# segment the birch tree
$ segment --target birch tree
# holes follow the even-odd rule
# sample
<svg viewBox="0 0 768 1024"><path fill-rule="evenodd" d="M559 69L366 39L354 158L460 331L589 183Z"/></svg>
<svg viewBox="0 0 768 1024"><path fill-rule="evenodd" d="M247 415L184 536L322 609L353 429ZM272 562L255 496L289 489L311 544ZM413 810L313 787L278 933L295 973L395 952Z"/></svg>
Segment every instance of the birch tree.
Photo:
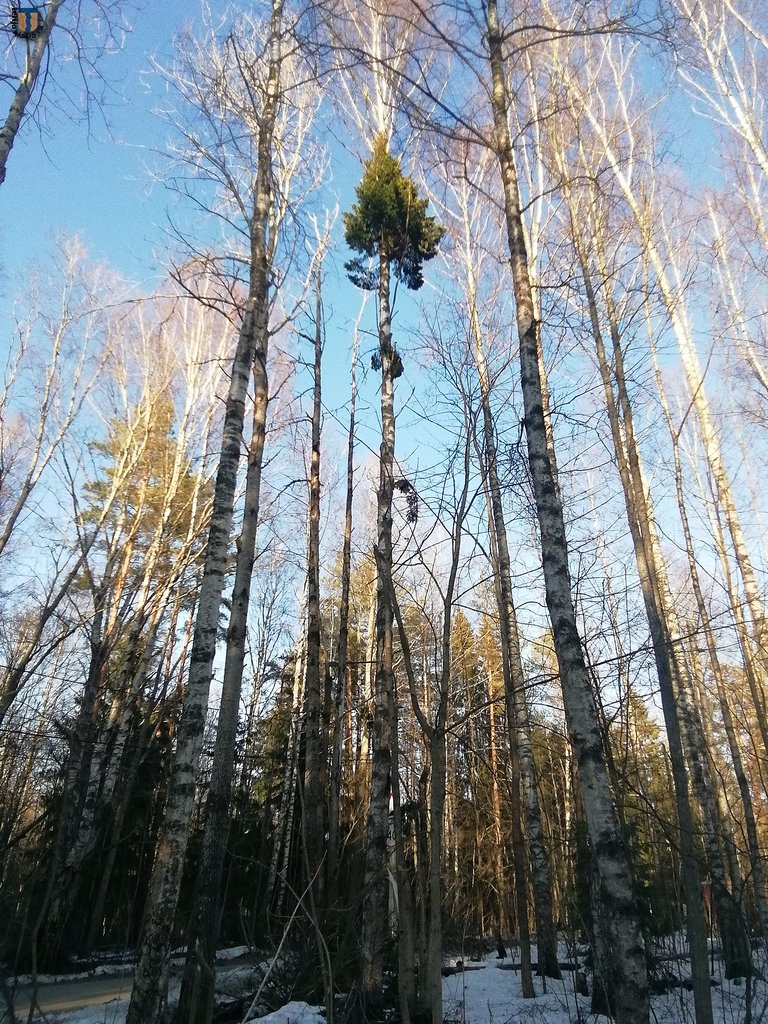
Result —
<svg viewBox="0 0 768 1024"><path fill-rule="evenodd" d="M150 689L157 662L176 645L172 623L178 621L179 601L189 600L209 509L208 442L215 415L214 390L219 381L216 341L225 342L224 320L200 305L192 316L189 300L179 299L177 308L167 309L165 301L136 305L133 325L123 321L123 336L111 368L115 393L129 405L111 423L107 441L93 447L107 462L98 478L86 484L81 520L87 524L107 515L98 544L86 560L86 576L94 598L93 648L97 652L92 670L98 678L98 700L85 687L85 713L100 724L86 775L84 794L74 796L81 806L76 831L69 836L65 858L58 872L46 922L50 948L56 949L64 939L66 921L77 903L83 867L93 855L114 803L127 804L127 794L118 792L129 741L135 734L138 704L144 704L143 714L151 719ZM193 460L198 460L201 472L192 472ZM130 407L137 389L140 401Z"/></svg>
<svg viewBox="0 0 768 1024"><path fill-rule="evenodd" d="M89 268L84 247L77 239L65 242L50 283L33 282L24 300L27 312L18 311L12 344L0 391L0 577L5 594L15 593L12 581L17 575L19 553L29 540L29 522L38 516L46 523L50 517L41 510L51 493L55 471L66 472L61 466L75 430L97 379L111 357L114 321L108 296L120 295L120 284L102 267ZM99 530L91 530L83 547L71 557L57 556L50 579L17 639L13 653L0 672L0 726L17 697L61 640L50 632ZM58 543L59 551L72 551L70 538L64 544Z"/></svg>
<svg viewBox="0 0 768 1024"><path fill-rule="evenodd" d="M593 180L584 145L574 144L580 161L572 168L563 157L570 147L558 141L557 162L569 219L569 227L580 268L609 422L654 652L675 785L684 883L686 892L688 940L691 952L697 1022L713 1021L706 944L706 925L695 844L695 835L679 709L681 700L679 666L674 663L674 645L680 638L671 634L670 600L663 566L657 563L658 537L652 506L644 485L636 435L633 411L627 388L622 341L621 316L612 284L616 261L612 260L610 271L607 263L605 211L594 186L586 186L583 202L575 195L579 182ZM611 353L609 362L604 341L604 330L610 339Z"/></svg>
<svg viewBox="0 0 768 1024"><path fill-rule="evenodd" d="M354 329L350 373L349 423L347 438L345 513L341 563L341 591L340 595L338 637L336 649L337 669L337 686L334 712L329 786L327 867L328 887L327 903L331 907L335 904L338 890L339 811L341 787L343 744L348 706L347 694L349 665L348 661L350 614L350 605L355 443L357 396L357 370L359 327L359 317Z"/></svg>
<svg viewBox="0 0 768 1024"><path fill-rule="evenodd" d="M719 503L723 510L739 574L743 584L747 608L763 677L766 671L765 653L767 649L763 633L766 619L762 601L719 437L713 419L705 378L694 340L680 261L666 258L675 248L672 232L662 211L658 210L653 191L642 199L631 176L622 165L606 125L582 90L577 105L603 150L606 165L614 176L626 204L637 224L650 270L660 291L665 312L673 332L701 433L704 449L716 483ZM602 50L614 83L620 73L620 60L608 43ZM627 125L631 137L632 127Z"/></svg>
<svg viewBox="0 0 768 1024"><path fill-rule="evenodd" d="M524 996L533 996L530 962L530 943L527 933L527 856L530 860L530 872L534 895L539 973L558 978L560 974L552 909L551 883L548 859L542 831L536 767L532 747L519 633L512 589L512 569L498 468L496 431L494 426L493 383L487 352L488 340L485 336L491 312L480 296L479 279L487 273L477 249L482 212L481 195L486 190L492 155L487 153L480 155L463 146L456 161L456 173L450 186L456 209L456 260L464 276L463 288L468 318L468 341L479 383L482 418L482 439L481 466L489 507L492 565L496 588L511 757L512 841L521 953L521 972Z"/></svg>
<svg viewBox="0 0 768 1024"><path fill-rule="evenodd" d="M270 159L273 163L262 172L274 190L263 242L254 231L250 237L252 251L263 249L263 269L254 261L250 288L259 312L259 330L253 374L253 413L243 501L243 525L236 542L235 569L212 772L206 804L203 848L196 889L196 904L188 936L187 962L178 1015L178 1020L210 1021L213 1011L216 948L221 918L221 886L229 825L229 809L235 765L235 748L248 637L248 613L260 522L264 456L270 408L274 419L279 404L270 393L268 373L270 313L276 302L275 281L285 279L287 262L278 267L277 251L289 211L295 216L299 203L292 190L307 184L299 170L318 95L304 85L299 101L294 94L306 71L300 54L273 55L265 68L253 63L253 54L230 39L214 61L219 71L194 64L203 96L205 78L213 72L218 79L231 60L239 75L230 75L222 97L225 109L235 108L245 124L246 134L232 150L233 162L247 175L250 161ZM279 76L273 136L266 154L259 149L266 120L274 115L270 112L272 79ZM290 29L279 21L282 16L276 6L270 31L272 44L284 45L280 35L290 37ZM208 123L212 131L228 136L232 121L229 117ZM229 195L246 207L249 201L246 187ZM251 181L254 197L265 184ZM267 71L266 88L260 75ZM232 190L232 181L222 180Z"/></svg>
<svg viewBox="0 0 768 1024"><path fill-rule="evenodd" d="M593 861L599 883L596 893L597 922L594 933L596 970L617 1020L631 1024L647 1021L649 1010L644 944L632 888L631 872L609 779L593 690L585 664L573 601L562 501L558 484L554 442L548 415L548 391L542 355L542 325L537 302L519 179L510 127L510 108L514 94L508 84L516 69L505 53L505 41L520 34L518 54L537 37L534 28L523 38L527 26L522 18L511 26L502 24L496 0L485 6L482 32L483 62L473 63L466 46L477 30L473 20L459 21L466 38L458 39L456 23L442 23L438 13L431 15L422 3L413 3L437 39L476 73L489 100L493 133L483 133L453 94L439 96L437 117L474 134L495 153L498 160L517 321L527 450L540 533L546 596L560 672L568 729L576 756ZM552 16L540 31L542 44L548 35L591 30L579 12L559 23ZM424 85L430 103L434 102L438 92Z"/></svg>
<svg viewBox="0 0 768 1024"><path fill-rule="evenodd" d="M596 970L605 989L610 1007L620 1024L639 1024L648 1019L648 990L644 956L644 945L632 892L631 874L606 770L605 753L598 726L594 698L585 665L572 597L562 503L557 485L555 455L548 443L542 387L541 324L537 317L518 179L509 127L509 101L501 25L496 0L489 0L485 13L496 152L501 172L512 277L516 304L526 435L531 476L540 528L546 595L562 682L566 717L577 761L592 854L600 884L598 923L595 933Z"/></svg>
<svg viewBox="0 0 768 1024"><path fill-rule="evenodd" d="M709 778L706 750L686 668L675 661L673 641L681 635L673 604L666 590L659 540L651 517L645 515L648 554L639 574L644 583L649 566L656 565L658 610L654 621L670 632L666 640L659 640L657 661L670 743L676 745L672 736L679 727L693 786L702 809L702 829L707 863L713 882L713 893L729 971L734 977L752 972L745 923L727 887L721 850L719 816L713 800L713 785ZM660 286L665 313L670 318L702 432L708 439L706 447L728 519L735 548L746 556L744 540L720 446L714 430L699 363L693 343L679 263L668 258L672 246L666 213L657 224L650 216L650 195L641 200L632 182L635 130L631 127L628 133L629 159L622 161L609 135L604 111L598 118L589 99L582 92L581 101L589 123L596 136L601 158L606 160L640 234L649 265ZM602 45L614 84L626 78L627 70L616 50L608 43ZM678 794L684 793L683 748L672 751ZM746 589L758 601L750 561L741 567ZM640 467L634 471L638 478L633 490L648 508ZM619 99L620 117L625 125L631 114ZM681 829L687 832L685 807L679 806ZM646 322L650 339L653 333L650 314ZM634 463L637 458L628 444L627 453ZM703 957L703 939L699 936L699 958ZM671 665L671 675L663 664L665 656ZM625 397L621 397L624 409L629 408ZM663 696L672 681L673 691ZM662 244L668 259L662 258Z"/></svg>
<svg viewBox="0 0 768 1024"><path fill-rule="evenodd" d="M270 260L273 250L274 170L274 134L282 92L283 45L287 34L282 0L273 0L268 26L255 37L262 39L262 60L247 65L236 35L229 34L220 51L224 73L239 73L244 92L231 95L203 91L201 79L190 78L188 98L197 100L204 131L185 136L195 161L205 174L213 173L229 193L230 209L242 218L247 243L249 276L248 295L243 308L225 414L221 455L215 481L213 505L190 662L190 671L176 746L168 799L155 863L148 911L128 1016L128 1024L150 1024L161 1020L166 993L172 933L180 887L215 652L219 616L231 536L236 485L249 380L255 373L257 417L249 457L251 499L245 526L250 534L239 545L244 554L235 596L240 609L247 610L250 582L246 562L253 559L267 398L267 353L270 301ZM245 151L232 157L228 149L211 148L207 132L212 130L214 141L223 130L229 138L230 117L245 123ZM236 648L244 648L244 629L233 621L228 651L237 681L234 705L239 705L239 684L243 663ZM225 813L232 771L223 769L223 809ZM215 916L219 889L214 877L210 913ZM208 951L204 965L213 964L213 955ZM211 990L204 1011L210 1016ZM220 877L221 857L215 856L216 868ZM258 77L248 81L251 67ZM223 748L228 740L221 728ZM252 158L239 164L240 155Z"/></svg>
<svg viewBox="0 0 768 1024"><path fill-rule="evenodd" d="M472 503L470 463L472 428L472 411L464 405L464 440L458 444L446 468L446 482L436 511L438 519L447 518L449 523L439 525L437 529L447 531L448 557L444 580L438 577L433 555L421 553L417 555L438 595L440 620L435 631L439 652L436 669L435 693L421 693L413 662L407 628L394 589L393 604L413 711L424 734L429 756L430 784L428 805L429 825L428 886L423 898L427 904L426 954L419 977L419 1003L423 1012L429 1014L432 1024L440 1024L443 1018L442 986L443 890L441 874L444 858L443 828L447 807L447 739L454 672L452 644L455 600L459 591L464 525ZM430 715L428 703L433 709Z"/></svg>

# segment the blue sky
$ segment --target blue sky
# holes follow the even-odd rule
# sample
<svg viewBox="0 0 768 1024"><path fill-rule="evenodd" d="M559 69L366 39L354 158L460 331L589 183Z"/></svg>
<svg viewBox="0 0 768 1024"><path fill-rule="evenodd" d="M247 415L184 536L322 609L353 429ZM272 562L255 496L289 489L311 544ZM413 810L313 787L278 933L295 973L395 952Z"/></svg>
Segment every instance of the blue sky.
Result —
<svg viewBox="0 0 768 1024"><path fill-rule="evenodd" d="M6 322L16 296L22 293L29 266L47 266L59 235L78 235L84 242L91 260L103 261L147 293L162 276L172 243L167 234L168 213L176 207L174 219L185 224L194 216L196 233L206 232L201 214L194 212L188 200L180 210L178 197L148 172L164 167L162 154L171 131L167 121L153 111L162 103L163 82L150 69L153 55L164 65L173 62L173 39L186 23L196 21L200 3L160 3L130 14L132 29L119 53L104 55L100 67L111 89L109 104L88 125L52 108L55 91L47 86L40 106L47 129L42 133L34 122L27 119L9 157L6 181L0 188L0 315ZM330 404L341 407L348 399L348 350L352 340L347 328L358 312L360 295L346 279L340 264L348 255L342 246L336 257L336 270L328 273L327 309L336 313L330 354L339 370L326 381ZM83 86L76 68L71 64L54 68L58 85L75 98ZM0 90L0 117L4 120L13 91L7 85ZM351 174L344 184L341 203L349 203L356 170L350 160ZM0 330L0 360L10 339ZM25 43L14 39L11 46L23 48ZM337 238L341 233L341 217L336 224ZM333 203L333 194L327 193L324 200ZM331 187L334 192L340 187L337 181Z"/></svg>
<svg viewBox="0 0 768 1024"><path fill-rule="evenodd" d="M130 14L133 27L121 52L104 56L101 67L114 92L102 116L93 118L90 128L54 111L47 112L51 125L44 137L29 121L23 128L8 161L7 178L0 191L0 296L16 290L19 272L30 260L44 262L56 232L79 233L93 258L104 259L135 282L151 280L157 271L152 250L160 241L170 195L160 186L149 187L145 166L158 162L151 149L162 145L167 129L152 113L154 102L146 77L151 53L169 54L173 35L195 9L169 2ZM51 70L77 103L81 87L75 67L69 65ZM1 93L4 119L10 97L9 88Z"/></svg>

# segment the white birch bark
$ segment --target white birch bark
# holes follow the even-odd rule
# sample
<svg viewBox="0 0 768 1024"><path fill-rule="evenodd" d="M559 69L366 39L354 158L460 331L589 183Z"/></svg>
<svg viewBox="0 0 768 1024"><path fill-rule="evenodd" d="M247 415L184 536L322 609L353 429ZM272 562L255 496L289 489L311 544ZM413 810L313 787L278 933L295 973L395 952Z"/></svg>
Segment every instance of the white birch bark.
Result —
<svg viewBox="0 0 768 1024"><path fill-rule="evenodd" d="M485 457L483 469L486 477L498 608L511 757L512 836L521 956L521 981L524 998L532 998L534 993L531 969L530 937L527 922L527 870L521 816L524 808L537 934L538 973L555 978L560 978L556 936L552 914L551 875L541 822L536 767L533 753L525 694L525 679L520 651L520 640L512 592L511 565L497 464L496 444L491 403L491 386L484 351L477 300L477 286L472 258L472 243L466 196L462 195L464 260L473 357L480 385Z"/></svg>
<svg viewBox="0 0 768 1024"><path fill-rule="evenodd" d="M321 901L325 888L325 881L321 867L323 859L325 803L324 785L327 730L323 729L321 670L320 546L321 455L320 446L322 390L321 372L323 340L322 275L322 251L317 254L313 375L313 394L311 420L311 447L309 481L307 565L307 660L304 711L305 763L303 784L302 825L308 885L312 886L315 901Z"/></svg>
<svg viewBox="0 0 768 1024"><path fill-rule="evenodd" d="M149 901L127 1024L160 1024L166 996L172 935L187 843L216 646L217 631L231 535L236 484L249 381L259 347L267 338L269 310L269 235L272 206L272 144L280 90L283 0L273 0L269 35L268 72L257 144L258 158L250 231L251 261L249 294L243 313L226 404L220 460L216 476L213 505L191 655L188 683L179 727L166 808L154 866ZM265 349L259 359L266 360Z"/></svg>
<svg viewBox="0 0 768 1024"><path fill-rule="evenodd" d="M691 583L708 654L716 685L719 704L744 813L755 903L760 919L764 938L768 940L768 894L764 862L760 847L751 788L746 774L736 729L723 677L723 671L708 609L704 597L684 493L682 469L677 432L673 433L673 449L677 499L684 535ZM669 410L662 391L662 401L667 421L670 426Z"/></svg>
<svg viewBox="0 0 768 1024"><path fill-rule="evenodd" d="M342 760L347 704L346 696L348 667L347 662L351 572L351 555L356 404L357 395L356 370L359 321L354 329L350 377L350 407L347 443L345 514L341 569L341 588L337 650L337 683L335 712L333 728L329 797L327 870L328 882L328 905L332 907L336 901L338 893L338 864L340 799L342 782Z"/></svg>
<svg viewBox="0 0 768 1024"><path fill-rule="evenodd" d="M193 1024L210 1024L213 1015L216 974L215 959L219 933L222 877L229 829L229 805L235 766L235 749L247 639L247 622L256 549L268 401L267 354L269 293L261 297L262 315L253 371L254 393L252 434L248 453L242 529L236 543L237 551L230 617L227 635L224 671L211 777L206 804L202 852L196 885L192 927L188 936L187 962L179 1002L178 1021Z"/></svg>
<svg viewBox="0 0 768 1024"><path fill-rule="evenodd" d="M768 641L765 612L741 523L706 392L705 381L694 342L688 315L686 284L676 263L665 261L660 246L659 237L666 240L670 252L673 248L662 210L652 209L638 197L638 192L615 150L609 129L595 112L587 97L579 96L575 106L588 121L600 143L607 163L634 218L641 235L644 253L656 281L679 352L692 404L695 409L706 457L712 472L718 503L722 508L742 581L761 671L761 686L765 687L765 679L768 672ZM604 51L608 65L618 77L620 70L613 60L610 48L606 46Z"/></svg>
<svg viewBox="0 0 768 1024"><path fill-rule="evenodd" d="M680 838L680 847L687 912L687 935L691 954L694 997L698 1024L712 1024L713 1015L707 955L707 933L689 789L681 731L679 700L674 681L675 673L672 662L673 642L679 639L670 632L651 533L654 529L651 507L646 499L635 436L633 414L626 387L618 315L613 303L602 237L604 226L601 222L594 194L583 204L578 203L569 180L583 169L572 172L558 154L565 199L569 211L571 235L581 270L615 454L624 497L626 512L653 648L671 760ZM605 348L601 315L587 251L595 252L606 309L607 325L612 344L613 368L611 373ZM618 390L618 402L613 388Z"/></svg>
<svg viewBox="0 0 768 1024"><path fill-rule="evenodd" d="M502 39L496 0L489 0L486 9L486 24L492 80L492 100L496 147L504 193L504 204L517 317L527 445L540 530L546 594L561 677L566 718L577 761L592 854L606 911L605 926L596 937L596 966L619 1024L647 1024L650 1014L644 943L632 891L632 879L609 781L593 693L583 657L572 597L563 511L556 482L556 467L548 443L542 394L540 322L536 318L518 181L508 123L508 105Z"/></svg>
<svg viewBox="0 0 768 1024"><path fill-rule="evenodd" d="M295 789L298 758L300 709L303 696L304 670L304 635L302 631L295 659L285 666L284 673L291 667L291 694L285 768L274 832L266 889L265 904L268 909L274 905L280 911L285 890L285 878L292 839L293 815L296 793ZM305 621L306 593L305 588L300 607L299 624ZM278 875L281 881L277 889Z"/></svg>

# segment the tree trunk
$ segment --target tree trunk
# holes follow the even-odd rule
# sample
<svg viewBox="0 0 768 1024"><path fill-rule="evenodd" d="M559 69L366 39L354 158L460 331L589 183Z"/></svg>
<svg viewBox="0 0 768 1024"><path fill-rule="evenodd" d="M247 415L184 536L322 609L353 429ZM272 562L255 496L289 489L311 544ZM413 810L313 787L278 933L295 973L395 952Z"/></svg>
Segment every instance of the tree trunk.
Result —
<svg viewBox="0 0 768 1024"><path fill-rule="evenodd" d="M277 890L278 874L284 875L291 843L293 810L295 805L295 779L298 761L299 733L298 726L303 689L303 639L300 634L299 648L294 659L287 662L282 673L281 691L289 693L289 723L286 744L286 757L277 816L275 823L265 896L265 909L279 908L285 886L284 876ZM302 600L299 618L300 629L304 621L305 595ZM284 852L283 861L280 855Z"/></svg>
<svg viewBox="0 0 768 1024"><path fill-rule="evenodd" d="M334 906L338 896L338 859L340 800L342 781L342 757L345 727L347 676L347 663L351 570L351 551L354 467L356 388L357 331L354 336L351 367L350 415L347 448L347 473L344 530L341 573L341 589L337 654L337 686L335 714L333 728L331 771L329 795L328 850L327 873L328 884L327 893L328 906Z"/></svg>
<svg viewBox="0 0 768 1024"><path fill-rule="evenodd" d="M398 897L397 904L398 985L399 1005L401 1024L410 1024L412 1016L417 1011L417 985L415 939L415 910L411 884L406 865L401 807L399 771L400 756L398 730L398 707L397 694L393 691L389 709L392 763L395 768L392 775L392 820L395 836L394 862Z"/></svg>
<svg viewBox="0 0 768 1024"><path fill-rule="evenodd" d="M61 807L59 813L51 856L46 894L33 930L32 945L36 947L39 930L47 920L48 908L57 895L57 881L70 845L76 837L79 820L86 794L93 754L96 727L94 721L103 672L109 656L109 650L103 634L107 592L105 587L94 588L94 614L89 633L90 659L88 673L79 703L74 729L72 733ZM56 935L46 945L43 958L46 965L54 966L58 960L60 936Z"/></svg>
<svg viewBox="0 0 768 1024"><path fill-rule="evenodd" d="M366 835L366 851L361 933L361 975L363 999L366 1010L375 1013L381 1002L384 949L387 932L387 911L386 842L389 782L391 767L388 706L394 686L393 658L392 557L392 507L395 434L393 360L390 303L390 260L383 252L379 258L379 348L381 363L381 403L382 433L379 482L377 494L377 538L375 556L377 572L376 593L376 665L371 733L372 762L369 806Z"/></svg>
<svg viewBox="0 0 768 1024"><path fill-rule="evenodd" d="M147 635L142 642L140 635L146 616L137 610L135 623L129 634L123 656L128 662L117 687L116 703L109 715L117 720L104 725L91 759L90 771L76 833L71 839L66 856L57 877L56 890L47 915L46 926L49 947L69 954L72 935L66 925L74 907L79 902L83 870L95 850L101 834L104 818L113 802L124 760L124 752L134 722L137 698L144 688L155 648L157 628L164 608L164 603L153 611ZM137 666L134 659L138 648L142 648Z"/></svg>
<svg viewBox="0 0 768 1024"><path fill-rule="evenodd" d="M446 797L446 745L445 718L447 711L447 693L443 692L430 739L431 779L429 813L429 833L430 837L428 879L428 904L425 976L422 980L425 990L422 995L424 1011L430 1015L431 1024L442 1024L442 902L441 897L442 837L444 812ZM444 682L449 682L443 672Z"/></svg>
<svg viewBox="0 0 768 1024"><path fill-rule="evenodd" d="M743 583L746 607L752 622L752 634L755 644L755 658L760 667L759 692L760 703L764 705L766 676L768 672L768 623L735 503L719 440L714 426L700 366L687 313L687 305L678 268L673 263L671 272L651 230L651 223L663 226L663 216L657 211L644 208L633 191L632 183L623 170L604 128L586 104L582 110L601 138L605 155L639 228L648 265L653 272L676 341L693 406L695 410L706 458L711 472L718 505L722 509L733 548L736 564Z"/></svg>
<svg viewBox="0 0 768 1024"><path fill-rule="evenodd" d="M106 907L109 894L116 857L122 837L126 818L138 773L153 740L154 724L151 717L148 713L142 726L136 745L136 749L131 758L120 789L113 820L110 825L106 855L99 869L100 875L92 906L89 910L89 924L85 942L84 954L89 955L102 938Z"/></svg>
<svg viewBox="0 0 768 1024"><path fill-rule="evenodd" d="M610 279L605 265L601 239L593 236L590 247L596 251L604 286L614 361L613 371L619 396L617 404L603 340L599 311L584 239L580 233L585 211L576 208L570 188L566 185L564 190L570 213L572 236L581 268L590 316L598 364L624 498L627 517L653 648L669 747L679 828L683 880L687 909L687 934L691 956L697 1024L712 1024L713 1016L707 956L707 932L689 791L672 660L672 637L669 632L650 533L652 512L646 499L635 438L632 412L624 376L622 351L617 319L610 295ZM601 231L595 204L591 203L590 210L594 236ZM565 181L569 172L563 166L562 173Z"/></svg>
<svg viewBox="0 0 768 1024"><path fill-rule="evenodd" d="M268 404L267 350L268 338L268 294L263 300L265 313L253 367L254 401L252 432L248 455L242 529L236 544L235 576L226 644L224 670L211 777L206 800L202 850L197 876L185 967L177 1015L178 1024L209 1024L212 1019L216 977L215 960L221 917L221 889L229 828L229 807L236 760L236 741L247 638L247 624L258 528L262 469Z"/></svg>
<svg viewBox="0 0 768 1024"><path fill-rule="evenodd" d="M322 333L321 266L318 265L315 319L313 403L311 421L311 455L309 493L307 578L307 659L304 710L305 762L302 822L308 873L307 884L312 886L316 904L322 901L323 879L321 869L324 835L324 794L323 787L325 744L322 739L321 655L320 568L320 458Z"/></svg>
<svg viewBox="0 0 768 1024"><path fill-rule="evenodd" d="M216 646L218 621L227 566L248 384L259 351L257 372L266 374L266 346L269 311L269 237L272 202L272 142L278 102L281 61L282 0L273 0L271 12L269 70L258 138L258 164L251 232L251 280L236 350L226 406L220 459L215 481L213 507L204 564L187 687L178 732L167 803L153 870L149 904L126 1024L160 1024L166 997L171 943L186 850Z"/></svg>
<svg viewBox="0 0 768 1024"><path fill-rule="evenodd" d="M522 830L522 812L524 807L534 897L534 908L537 936L538 974L560 979L556 934L552 914L551 876L542 827L535 764L525 694L525 679L520 652L520 640L512 592L511 565L498 471L495 434L491 405L490 383L483 348L476 298L476 284L473 271L467 258L468 287L474 360L480 383L485 455L484 470L489 502L496 597L499 614L501 647L510 750L512 839L521 957L521 979L523 996L530 999L535 995L532 978L530 937L527 920L527 874L525 841ZM467 256L471 241L467 237Z"/></svg>
<svg viewBox="0 0 768 1024"><path fill-rule="evenodd" d="M648 1024L649 1002L644 944L633 894L632 877L609 782L592 690L584 661L572 597L563 511L556 483L556 464L548 447L542 395L542 377L540 369L540 324L536 319L519 188L507 118L508 111L502 43L496 0L487 0L486 21L492 77L492 100L497 152L501 174L520 346L521 372L529 462L540 529L547 604L553 629L569 732L577 758L586 819L606 913L606 929L596 936L596 969L611 999L611 1006L619 1024Z"/></svg>
<svg viewBox="0 0 768 1024"><path fill-rule="evenodd" d="M492 678L489 672L487 676L487 694L489 718L489 752L491 775L491 797L495 846L493 857L495 881L499 897L499 910L496 924L500 932L504 935L509 924L506 897L507 886L502 852L501 821L501 805L498 779L499 775L497 728L496 723L496 697Z"/></svg>
<svg viewBox="0 0 768 1024"><path fill-rule="evenodd" d="M720 839L721 829L701 726L686 666L680 663L671 641L673 636L679 638L681 634L671 597L668 593L655 524L651 521L648 531L651 559L659 567L658 585L666 622L670 622L672 633L667 641L679 710L682 739L685 745L689 769L694 790L702 811L702 834L707 864L711 876L713 901L721 936L726 977L744 977L752 974L751 951L747 927L741 910L727 886ZM670 429L672 422L668 410L662 379L658 368L655 346L651 343L660 395ZM637 468L643 495L645 488L639 462Z"/></svg>
<svg viewBox="0 0 768 1024"><path fill-rule="evenodd" d="M741 751L726 689L710 617L704 598L683 489L683 481L677 432L672 431L677 499L685 540L691 582L713 674L717 689L719 704L744 813L755 903L760 919L763 937L768 939L768 905L766 901L766 877L758 837L757 827L751 791L744 768Z"/></svg>

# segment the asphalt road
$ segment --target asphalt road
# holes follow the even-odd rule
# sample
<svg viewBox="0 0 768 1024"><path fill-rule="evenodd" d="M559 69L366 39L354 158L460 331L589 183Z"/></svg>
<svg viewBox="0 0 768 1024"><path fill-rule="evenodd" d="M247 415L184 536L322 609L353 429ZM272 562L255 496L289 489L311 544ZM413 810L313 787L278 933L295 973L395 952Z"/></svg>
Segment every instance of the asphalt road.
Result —
<svg viewBox="0 0 768 1024"><path fill-rule="evenodd" d="M32 1021L43 1021L42 1013L48 1016L56 1013L91 1007L106 1006L115 1000L127 1000L130 996L133 979L133 967L120 974L100 975L96 977L42 984L38 987L36 1011ZM238 976L242 968L252 964L252 958L245 956L220 961L217 965L217 988L226 993L229 980ZM14 1010L18 1024L25 1024L28 1017L31 998L31 986L18 986L14 998ZM179 983L181 967L181 963L171 966L171 988ZM0 1024L9 1024L10 1018L7 1010L0 997Z"/></svg>
<svg viewBox="0 0 768 1024"><path fill-rule="evenodd" d="M40 985L38 989L38 1007L33 1020L42 1020L39 1010L48 1015L54 1013L102 1005L117 999L127 999L130 995L133 979L133 971L120 976L104 976ZM20 986L16 991L14 1001L15 1013L20 1023L26 1021L29 1013L31 994L31 989L27 986ZM7 1024L10 1018L4 1006L0 1017L0 1024Z"/></svg>

